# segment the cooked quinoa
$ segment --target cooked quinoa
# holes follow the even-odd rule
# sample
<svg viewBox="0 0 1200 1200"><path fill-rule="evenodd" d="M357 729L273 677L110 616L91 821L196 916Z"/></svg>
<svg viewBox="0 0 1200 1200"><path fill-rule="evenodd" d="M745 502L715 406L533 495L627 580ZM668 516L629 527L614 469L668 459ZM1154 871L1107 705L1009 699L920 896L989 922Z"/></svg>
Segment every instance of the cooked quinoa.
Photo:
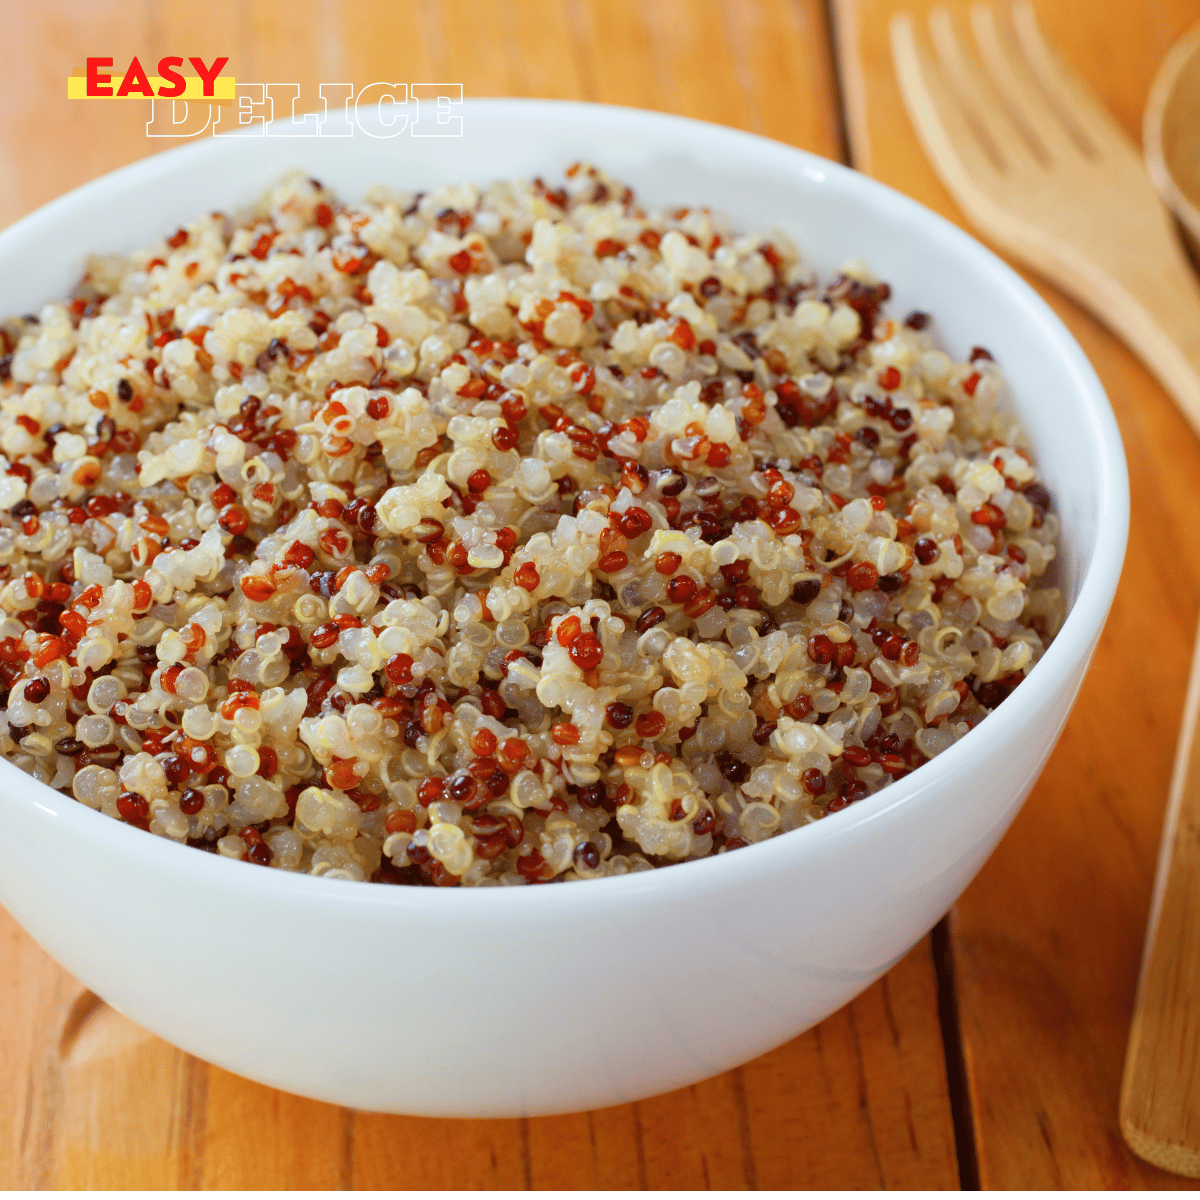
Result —
<svg viewBox="0 0 1200 1200"><path fill-rule="evenodd" d="M377 187L357 206L300 176L287 179L244 216L206 215L131 257L94 257L73 298L0 327L0 684L7 696L0 750L30 775L119 821L229 858L331 878L442 885L513 884L614 875L724 852L800 827L867 797L953 744L1009 695L1042 654L1065 612L1060 590L1035 585L1054 559L1059 525L1014 417L996 406L1002 375L984 348L959 363L935 347L929 315L885 316L889 289L857 262L823 283L782 234L741 234L707 208L644 212L629 189L590 167L574 166L558 190L538 180L401 195Z"/></svg>

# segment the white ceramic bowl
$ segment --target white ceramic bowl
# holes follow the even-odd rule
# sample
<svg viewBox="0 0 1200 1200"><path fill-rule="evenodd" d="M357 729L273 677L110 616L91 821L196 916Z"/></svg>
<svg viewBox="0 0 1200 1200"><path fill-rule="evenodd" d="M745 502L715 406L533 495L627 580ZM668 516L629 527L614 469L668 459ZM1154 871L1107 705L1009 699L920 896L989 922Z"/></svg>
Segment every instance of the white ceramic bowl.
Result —
<svg viewBox="0 0 1200 1200"><path fill-rule="evenodd" d="M841 166L771 141L694 121L610 107L530 101L469 102L461 139L224 139L185 146L121 170L57 200L0 235L0 312L23 312L67 293L89 251L127 251L198 213L248 202L294 164L352 196L374 181L421 190L447 182L560 175L567 164L584 156L632 183L647 204L705 204L728 211L744 230L781 225L823 273L861 256L893 287L892 313L929 309L950 351L985 343L1005 370L1063 520L1062 577L1072 611L1050 650L1008 702L950 750L886 790L814 825L731 854L656 871L574 885L504 889L413 889L312 879L225 860L145 835L75 803L0 761L0 902L55 959L121 1012L189 1052L266 1084L356 1108L434 1115L507 1116L576 1110L634 1100L719 1073L788 1040L849 1000L904 954L956 900L1011 822L1050 754L1074 700L1115 591L1128 531L1128 483L1118 431L1100 384L1076 342L1031 288L978 242L909 199Z"/></svg>

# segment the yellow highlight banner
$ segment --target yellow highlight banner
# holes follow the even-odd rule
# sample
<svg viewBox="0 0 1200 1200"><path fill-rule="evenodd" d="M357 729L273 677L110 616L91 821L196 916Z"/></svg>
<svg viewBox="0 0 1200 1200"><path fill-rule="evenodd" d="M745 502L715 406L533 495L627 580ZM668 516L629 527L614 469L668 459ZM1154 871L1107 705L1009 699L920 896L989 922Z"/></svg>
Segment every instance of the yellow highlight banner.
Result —
<svg viewBox="0 0 1200 1200"><path fill-rule="evenodd" d="M214 103L234 101L236 78L231 75L220 75L214 81L213 95L205 97L203 81L197 76L184 76L185 90L180 94L171 98L185 101L204 100ZM71 75L67 81L67 99L117 98L146 100L152 98L140 90L131 90L123 97L118 97L117 92L121 82L121 74L113 75L105 86L111 89L111 96L89 96L87 92L87 77L82 75ZM150 75L147 80L154 93L154 98L159 98L160 90L171 91L178 85L173 81Z"/></svg>

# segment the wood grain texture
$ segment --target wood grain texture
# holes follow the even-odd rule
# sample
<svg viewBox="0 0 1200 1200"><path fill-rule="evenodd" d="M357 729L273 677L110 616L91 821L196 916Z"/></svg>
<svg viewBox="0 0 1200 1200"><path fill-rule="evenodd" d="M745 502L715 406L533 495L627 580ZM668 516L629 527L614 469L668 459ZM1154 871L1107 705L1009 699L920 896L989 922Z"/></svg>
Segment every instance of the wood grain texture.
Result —
<svg viewBox="0 0 1200 1200"><path fill-rule="evenodd" d="M618 1108L522 1121L461 1121L363 1114L273 1091L193 1059L137 1027L75 984L0 913L6 974L21 981L5 997L5 1043L0 1065L0 1126L8 1140L0 1159L0 1188L606 1188L950 1188L958 1183L928 938L869 990L814 1030L746 1066L688 1088Z"/></svg>
<svg viewBox="0 0 1200 1200"><path fill-rule="evenodd" d="M1169 1170L1193 1177L1200 1176L1200 926L1196 903L1200 892L1200 737L1200 640L1196 643L1166 816L1142 966L1125 1063L1120 1100L1121 1129L1129 1145L1142 1157Z"/></svg>
<svg viewBox="0 0 1200 1200"><path fill-rule="evenodd" d="M1062 740L1014 826L958 904L951 926L964 1052L981 1185L986 1187L1159 1188L1187 1185L1137 1158L1121 1140L1117 1117L1118 1092L1166 797L1200 599L1200 549L1192 516L1200 478L1200 445L1169 398L1130 352L1096 321L1045 284L1030 279L1073 331L1107 388L1123 435L1131 476L1132 516L1126 567L1105 632ZM1048 1L1035 6L1045 35L1135 139L1153 73L1172 42L1195 17L1195 0L1167 0L1151 6ZM923 154L905 113L891 63L887 20L901 7L922 16L929 5L912 0L836 0L839 46L859 48L855 63L841 62L860 92L860 121L849 121L854 161L869 162L872 174L967 226Z"/></svg>
<svg viewBox="0 0 1200 1200"><path fill-rule="evenodd" d="M807 1034L732 1073L638 1104L553 1118L503 1121L431 1120L355 1113L273 1091L197 1061L137 1028L84 991L0 914L0 1188L409 1188L954 1187L958 1180L932 955L927 939L854 1003ZM77 4L53 1L9 12L8 46L15 67L0 82L8 119L0 128L0 225L99 174L164 148L145 137L146 105L68 104L62 79L89 55L156 60L165 53L227 55L238 79L299 84L299 111L316 107L319 81L464 82L466 94L575 98L660 109L744 128L841 158L840 127L823 0L565 0L553 4L524 0L403 0L370 6L345 0L272 0L248 6L228 0Z"/></svg>
<svg viewBox="0 0 1200 1200"><path fill-rule="evenodd" d="M0 1188L430 1189L922 1188L954 1188L958 1179L938 1020L935 976L928 938L863 995L812 1031L733 1072L641 1103L551 1118L458 1121L357 1113L274 1091L192 1059L115 1013L59 969L0 912L5 988L0 1066Z"/></svg>

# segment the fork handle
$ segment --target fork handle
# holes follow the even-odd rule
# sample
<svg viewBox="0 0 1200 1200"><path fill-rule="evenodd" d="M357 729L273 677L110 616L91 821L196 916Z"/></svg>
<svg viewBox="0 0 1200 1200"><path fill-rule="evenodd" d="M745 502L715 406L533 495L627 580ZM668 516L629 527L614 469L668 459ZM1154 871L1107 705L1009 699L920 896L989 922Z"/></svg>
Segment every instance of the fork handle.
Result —
<svg viewBox="0 0 1200 1200"><path fill-rule="evenodd" d="M1141 972L1128 1046L1120 1099L1120 1128L1130 1147L1143 1158L1175 1173L1200 1177L1200 1033L1200 845L1200 639L1198 635L1165 822Z"/></svg>
<svg viewBox="0 0 1200 1200"><path fill-rule="evenodd" d="M1090 262L1071 263L1078 298L1134 350L1167 391L1195 431L1200 436L1200 286L1165 210L1160 210L1149 220L1131 220L1118 276Z"/></svg>

